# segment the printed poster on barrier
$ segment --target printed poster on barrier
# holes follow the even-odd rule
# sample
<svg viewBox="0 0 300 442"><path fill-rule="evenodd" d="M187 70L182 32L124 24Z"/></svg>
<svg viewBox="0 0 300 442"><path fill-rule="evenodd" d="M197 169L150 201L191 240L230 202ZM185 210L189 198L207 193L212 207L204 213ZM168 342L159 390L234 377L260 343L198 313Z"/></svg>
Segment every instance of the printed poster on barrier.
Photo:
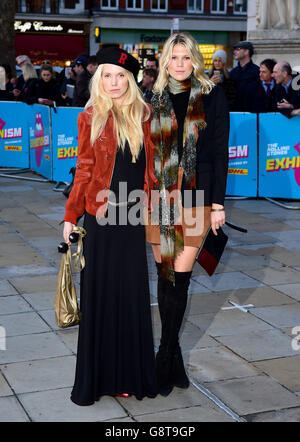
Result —
<svg viewBox="0 0 300 442"><path fill-rule="evenodd" d="M48 106L35 104L31 106L31 111L29 115L29 124L30 152L30 168L44 177L52 181L52 156L51 147L50 124L50 110Z"/></svg>
<svg viewBox="0 0 300 442"><path fill-rule="evenodd" d="M69 173L71 168L76 166L78 154L78 135L77 122L78 114L84 109L78 108L67 108L59 107L57 109L57 113L51 112L52 126L53 157L53 181L72 182L72 175Z"/></svg>
<svg viewBox="0 0 300 442"><path fill-rule="evenodd" d="M289 119L279 113L259 114L259 129L260 133L259 152L259 196L264 197L279 198L296 199L300 199L300 116L295 116Z"/></svg>
<svg viewBox="0 0 300 442"><path fill-rule="evenodd" d="M257 115L249 113L230 113L230 120L229 153L229 161L227 181L226 194L228 196L234 196L257 197Z"/></svg>
<svg viewBox="0 0 300 442"><path fill-rule="evenodd" d="M0 102L0 166L3 167L29 168L29 149L28 138L27 117L28 105L23 103L11 102Z"/></svg>

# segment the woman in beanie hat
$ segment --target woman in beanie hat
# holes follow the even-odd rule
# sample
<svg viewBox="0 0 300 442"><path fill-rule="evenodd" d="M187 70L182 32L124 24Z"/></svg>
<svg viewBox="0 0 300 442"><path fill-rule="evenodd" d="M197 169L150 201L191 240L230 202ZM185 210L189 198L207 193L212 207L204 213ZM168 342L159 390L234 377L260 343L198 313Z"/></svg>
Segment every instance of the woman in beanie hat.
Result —
<svg viewBox="0 0 300 442"><path fill-rule="evenodd" d="M173 387L188 388L189 382L184 366L179 341L179 333L186 309L188 289L193 268L198 251L210 226L215 235L225 221L224 201L228 164L228 149L229 119L228 106L222 88L217 87L205 76L203 59L197 43L192 36L186 33L172 34L164 45L160 61L159 75L154 86L154 95L152 99L153 115L151 125L152 140L156 146L155 165L155 173L160 185L154 187L160 191L159 204L154 205L151 221L156 221L155 212L157 207L159 225L146 225L146 238L151 243L158 271L158 303L162 327L160 346L156 358L159 393L166 396L172 391Z"/></svg>
<svg viewBox="0 0 300 442"><path fill-rule="evenodd" d="M217 85L219 84L223 89L226 97L228 101L230 111L234 111L236 102L237 94L235 83L233 79L231 78L229 73L225 66L226 66L227 56L226 52L220 49L215 51L213 55L213 64L209 72L209 78Z"/></svg>
<svg viewBox="0 0 300 442"><path fill-rule="evenodd" d="M142 211L136 194L141 195L148 194L153 186L153 159L155 150L150 138L150 109L143 99L135 80L139 70L139 63L133 56L118 48L108 48L98 54L99 66L91 81L91 96L78 120L78 137L79 151L74 185L66 205L64 231L64 239L69 243L69 235L80 217L85 213L83 225L87 233L84 242L84 253L86 264L81 274L80 303L82 318L79 329L77 360L75 381L70 400L79 405L91 405L103 395L124 396L135 395L138 400L144 397L155 397L157 391L147 268L144 225L130 222L130 214Z"/></svg>

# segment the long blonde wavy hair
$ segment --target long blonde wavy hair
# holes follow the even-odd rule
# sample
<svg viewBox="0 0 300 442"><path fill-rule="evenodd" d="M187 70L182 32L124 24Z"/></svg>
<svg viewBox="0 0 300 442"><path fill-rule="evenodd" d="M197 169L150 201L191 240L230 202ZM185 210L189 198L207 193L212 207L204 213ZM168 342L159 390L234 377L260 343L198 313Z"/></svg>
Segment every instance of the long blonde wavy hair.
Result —
<svg viewBox="0 0 300 442"><path fill-rule="evenodd" d="M26 81L30 79L35 78L37 79L38 77L37 73L34 67L31 63L24 63L21 68L24 80Z"/></svg>
<svg viewBox="0 0 300 442"><path fill-rule="evenodd" d="M194 38L188 33L182 32L183 33L172 34L164 44L159 64L159 74L154 87L154 92L161 95L163 90L167 86L169 74L167 69L171 60L173 49L176 44L180 44L184 45L191 58L191 62L193 66L193 74L197 80L198 79L201 84L203 94L209 94L214 86L214 84L205 73L205 68L203 58L198 48L198 44Z"/></svg>
<svg viewBox="0 0 300 442"><path fill-rule="evenodd" d="M86 110L92 106L91 139L92 146L98 137L99 138L107 122L110 112L112 113L114 120L114 127L117 137L118 145L124 150L127 139L132 154L134 158L138 157L144 138L142 126L142 122L147 120L150 115L150 111L142 96L141 92L137 85L132 73L125 69L123 69L128 79L128 88L121 106L116 105L111 97L103 90L102 75L104 64L101 64L93 76L90 85L90 98L85 107Z"/></svg>

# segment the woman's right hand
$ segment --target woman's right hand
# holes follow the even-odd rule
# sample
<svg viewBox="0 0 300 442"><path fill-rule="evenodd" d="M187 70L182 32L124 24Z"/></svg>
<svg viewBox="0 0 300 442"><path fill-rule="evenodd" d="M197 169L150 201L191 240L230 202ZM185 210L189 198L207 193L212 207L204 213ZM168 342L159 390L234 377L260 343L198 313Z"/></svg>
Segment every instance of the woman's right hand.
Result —
<svg viewBox="0 0 300 442"><path fill-rule="evenodd" d="M72 233L74 226L75 225L69 222L65 221L64 224L63 236L65 241L67 244L71 244L69 240L69 235Z"/></svg>
<svg viewBox="0 0 300 442"><path fill-rule="evenodd" d="M218 75L214 74L210 79L212 81L216 84L217 84L221 83L221 79L220 75Z"/></svg>

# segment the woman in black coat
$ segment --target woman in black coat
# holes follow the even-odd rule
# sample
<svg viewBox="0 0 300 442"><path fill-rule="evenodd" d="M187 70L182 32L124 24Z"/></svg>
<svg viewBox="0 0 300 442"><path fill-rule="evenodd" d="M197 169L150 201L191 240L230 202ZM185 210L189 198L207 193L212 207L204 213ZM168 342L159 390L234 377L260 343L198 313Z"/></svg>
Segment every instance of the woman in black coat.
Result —
<svg viewBox="0 0 300 442"><path fill-rule="evenodd" d="M218 49L213 55L213 64L208 74L210 79L217 85L223 88L226 97L228 101L229 109L231 111L235 111L235 107L237 96L237 91L235 83L233 79L231 78L226 66L227 55L225 51Z"/></svg>
<svg viewBox="0 0 300 442"><path fill-rule="evenodd" d="M58 83L54 77L54 73L51 65L42 64L40 71L40 78L36 81L30 84L27 91L26 96L24 99L28 104L36 103L45 105L52 106L60 104L61 97L60 92L60 87Z"/></svg>
<svg viewBox="0 0 300 442"><path fill-rule="evenodd" d="M160 393L166 397L175 387L187 388L190 384L184 368L178 336L186 308L188 288L197 253L210 226L217 236L217 231L225 222L224 200L225 196L228 161L229 112L226 98L222 89L209 80L204 72L204 63L196 42L188 33L173 34L165 43L161 57L159 75L154 87L154 95L151 102L153 109L151 128L151 139L156 146L155 167L155 175L158 181L157 192L152 198L152 211L146 231L147 240L151 243L158 271L158 302L162 326L161 342L156 358L157 373Z"/></svg>

